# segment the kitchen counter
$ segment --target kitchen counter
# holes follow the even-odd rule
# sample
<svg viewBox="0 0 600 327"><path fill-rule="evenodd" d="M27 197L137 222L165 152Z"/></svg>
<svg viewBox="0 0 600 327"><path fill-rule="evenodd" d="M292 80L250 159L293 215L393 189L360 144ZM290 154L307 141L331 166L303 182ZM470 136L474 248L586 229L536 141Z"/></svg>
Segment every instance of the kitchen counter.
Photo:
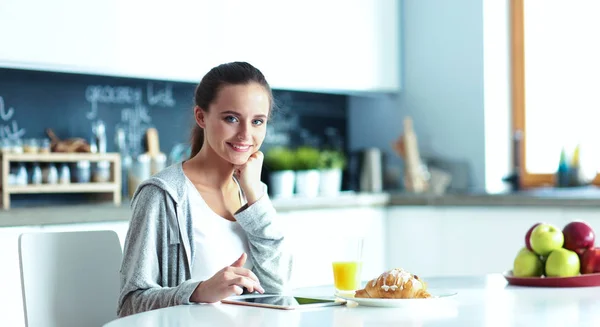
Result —
<svg viewBox="0 0 600 327"><path fill-rule="evenodd" d="M416 194L400 192L366 193L343 192L338 196L309 198L274 199L273 203L278 210L283 211L313 209L360 206L440 206L499 207L565 207L600 208L600 188L591 187L576 189L543 189L513 193L490 194L486 193L468 193L436 195L432 194Z"/></svg>
<svg viewBox="0 0 600 327"><path fill-rule="evenodd" d="M278 212L290 212L294 211L362 207L416 206L449 207L515 207L600 208L600 190L593 188L576 192L570 191L547 191L525 192L514 194L448 194L442 195L395 193L364 193L344 192L339 195L314 198L287 198L273 199L273 203ZM27 226L114 221L129 221L131 213L129 206L129 202L126 198L121 206L116 206L111 203L72 205L20 208L15 208L0 212L0 227Z"/></svg>
<svg viewBox="0 0 600 327"><path fill-rule="evenodd" d="M34 207L24 208L13 208L9 210L0 210L0 227L27 226L53 225L58 224L85 223L116 221L129 221L131 214L130 203L128 199L124 199L122 205L118 206L108 202L104 203ZM273 203L278 212L286 212L310 209L326 209L358 207L386 206L390 201L390 195L386 193L370 194L343 193L337 196L312 198L301 198L273 199Z"/></svg>
<svg viewBox="0 0 600 327"><path fill-rule="evenodd" d="M27 226L36 226L61 224L84 223L115 221L128 221L130 217L130 210L127 203L126 205L116 206L111 203L102 203L100 204L92 204L70 205L52 206L21 208L14 208L7 210L0 210L0 227Z"/></svg>
<svg viewBox="0 0 600 327"><path fill-rule="evenodd" d="M582 191L562 190L558 190L548 191L544 190L534 191L525 191L517 193L493 194L478 193L468 194L446 194L442 195L395 193L390 194L390 202L386 205L412 205L441 206L508 206L571 207L600 207L600 189L587 189Z"/></svg>

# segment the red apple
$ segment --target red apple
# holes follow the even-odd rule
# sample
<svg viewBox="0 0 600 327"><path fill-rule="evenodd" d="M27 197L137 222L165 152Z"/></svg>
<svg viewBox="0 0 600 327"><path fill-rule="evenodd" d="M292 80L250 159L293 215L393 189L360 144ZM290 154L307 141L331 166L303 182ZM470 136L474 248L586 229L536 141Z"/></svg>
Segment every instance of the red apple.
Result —
<svg viewBox="0 0 600 327"><path fill-rule="evenodd" d="M571 250L577 253L581 256L587 249L594 247L595 239L595 234L592 228L586 223L582 221L572 221L563 227L564 243L563 247L569 250Z"/></svg>
<svg viewBox="0 0 600 327"><path fill-rule="evenodd" d="M596 273L600 272L600 248L594 247L585 251L581 257L581 265L580 270L581 274L585 274Z"/></svg>
<svg viewBox="0 0 600 327"><path fill-rule="evenodd" d="M536 226L540 225L541 223L538 222L531 227L530 228L527 232L525 236L525 245L530 251L534 251L533 250L531 247L530 240L531 234L533 230Z"/></svg>

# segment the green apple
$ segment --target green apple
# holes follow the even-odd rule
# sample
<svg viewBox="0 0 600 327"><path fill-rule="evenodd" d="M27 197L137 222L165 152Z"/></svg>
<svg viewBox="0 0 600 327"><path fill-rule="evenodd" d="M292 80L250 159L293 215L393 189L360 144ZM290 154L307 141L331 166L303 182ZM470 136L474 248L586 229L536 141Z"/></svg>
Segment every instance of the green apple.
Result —
<svg viewBox="0 0 600 327"><path fill-rule="evenodd" d="M533 228L530 238L530 245L534 252L541 256L547 256L551 252L562 247L564 243L564 236L561 229L551 224L547 223L543 223Z"/></svg>
<svg viewBox="0 0 600 327"><path fill-rule="evenodd" d="M575 276L579 275L580 269L580 261L579 257L576 252L562 248L560 248L551 252L548 257L546 261L545 270L546 276L551 277L568 277Z"/></svg>
<svg viewBox="0 0 600 327"><path fill-rule="evenodd" d="M542 261L539 256L525 247L524 246L518 253L514 260L513 267L513 275L516 277L537 277L542 276L544 266Z"/></svg>

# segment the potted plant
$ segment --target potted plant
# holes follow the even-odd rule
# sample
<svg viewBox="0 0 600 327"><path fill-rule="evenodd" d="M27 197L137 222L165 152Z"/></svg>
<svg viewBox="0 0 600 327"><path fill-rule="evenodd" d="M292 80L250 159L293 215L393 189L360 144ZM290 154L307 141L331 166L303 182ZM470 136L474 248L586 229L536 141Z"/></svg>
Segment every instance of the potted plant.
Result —
<svg viewBox="0 0 600 327"><path fill-rule="evenodd" d="M294 193L295 181L296 178L295 173L295 152L285 147L274 147L267 151L264 159L265 165L270 171L269 179L270 187L270 195L277 197L292 197Z"/></svg>
<svg viewBox="0 0 600 327"><path fill-rule="evenodd" d="M295 153L296 163L296 193L299 195L309 197L316 197L319 193L319 184L320 175L319 171L320 159L320 153L318 149L310 146L302 146L297 149Z"/></svg>
<svg viewBox="0 0 600 327"><path fill-rule="evenodd" d="M320 167L319 171L320 175L320 183L319 192L323 195L336 195L341 191L342 181L342 171L346 166L347 162L345 154L341 151L333 150L323 150L320 154Z"/></svg>

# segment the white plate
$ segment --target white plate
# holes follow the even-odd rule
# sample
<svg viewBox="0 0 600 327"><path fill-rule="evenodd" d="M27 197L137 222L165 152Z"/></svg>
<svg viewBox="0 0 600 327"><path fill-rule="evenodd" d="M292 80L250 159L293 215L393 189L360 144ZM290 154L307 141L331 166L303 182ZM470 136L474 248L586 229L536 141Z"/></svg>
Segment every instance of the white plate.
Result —
<svg viewBox="0 0 600 327"><path fill-rule="evenodd" d="M429 291L433 298L421 299L384 299L362 298L355 298L354 294L344 293L336 293L335 296L348 301L356 302L358 305L376 307L421 307L442 304L457 294L456 292L444 291Z"/></svg>

